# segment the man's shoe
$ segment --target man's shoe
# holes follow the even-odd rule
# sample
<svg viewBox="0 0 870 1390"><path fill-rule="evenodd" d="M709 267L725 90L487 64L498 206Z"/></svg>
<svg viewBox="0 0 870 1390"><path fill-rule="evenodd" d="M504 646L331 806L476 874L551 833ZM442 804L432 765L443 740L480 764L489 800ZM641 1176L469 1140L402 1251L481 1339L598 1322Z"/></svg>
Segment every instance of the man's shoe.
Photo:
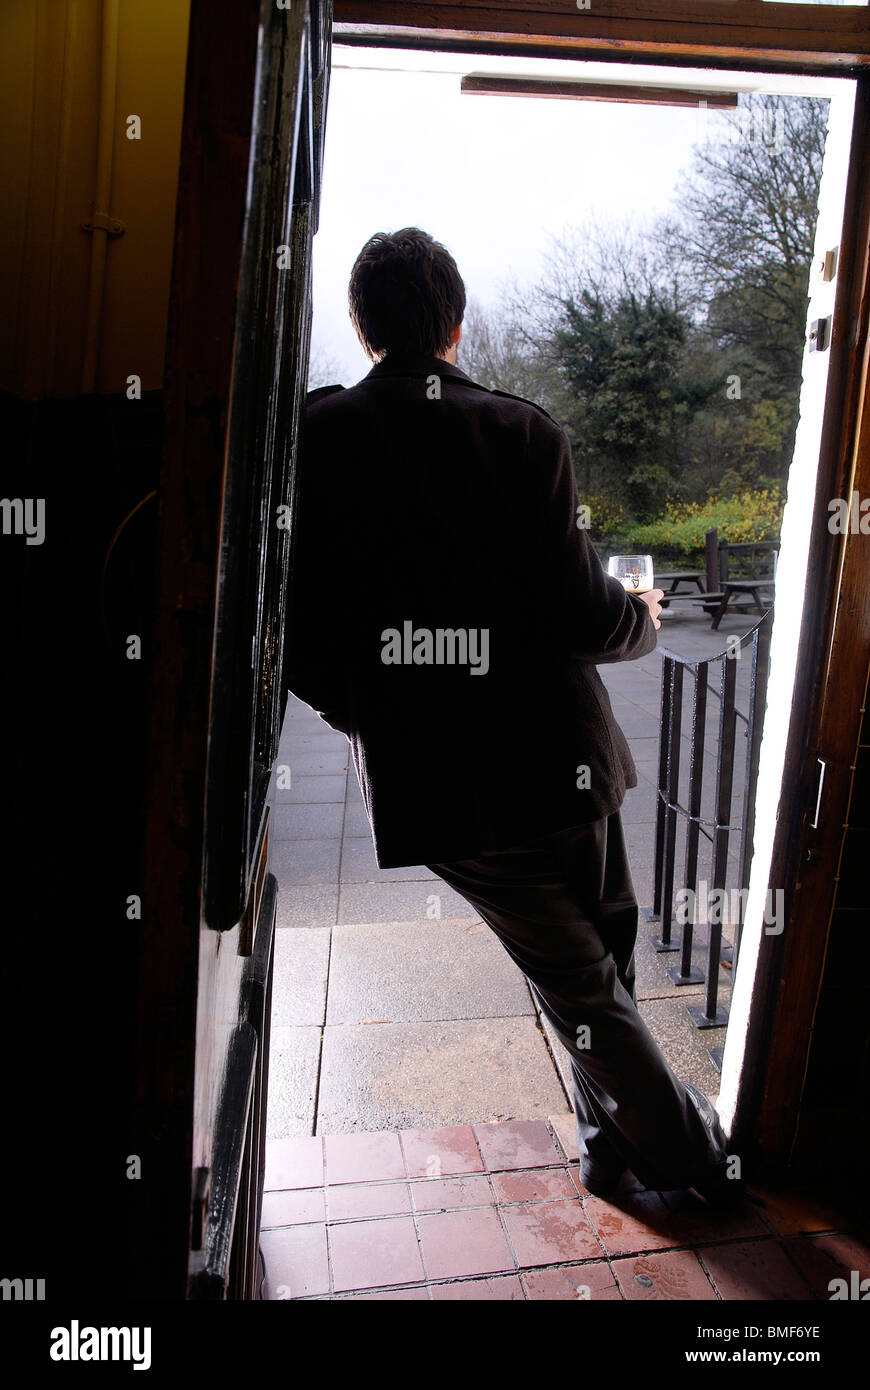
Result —
<svg viewBox="0 0 870 1390"><path fill-rule="evenodd" d="M742 1178L729 1178L723 1171L714 1173L708 1178L692 1184L692 1189L710 1206L722 1209L741 1207L747 1200L752 1200Z"/></svg>
<svg viewBox="0 0 870 1390"><path fill-rule="evenodd" d="M711 1142L711 1148L714 1146L720 1149L723 1155L727 1153L727 1141L717 1113L709 1099L700 1089L689 1083L685 1083L685 1089L689 1094L702 1121L709 1134Z"/></svg>

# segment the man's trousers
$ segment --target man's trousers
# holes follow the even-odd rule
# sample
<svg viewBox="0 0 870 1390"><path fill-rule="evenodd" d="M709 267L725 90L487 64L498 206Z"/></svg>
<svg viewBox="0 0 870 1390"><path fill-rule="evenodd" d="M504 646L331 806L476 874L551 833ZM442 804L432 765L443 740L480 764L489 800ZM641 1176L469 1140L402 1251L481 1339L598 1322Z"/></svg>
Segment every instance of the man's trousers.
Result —
<svg viewBox="0 0 870 1390"><path fill-rule="evenodd" d="M527 978L537 1001L569 1053L581 1164L610 1175L629 1168L645 1187L660 1190L684 1188L710 1177L726 1163L726 1138L717 1119L710 1131L694 1099L669 1066L636 1008L634 951L638 927L638 913L619 811L599 821L549 835L514 849L485 852L477 859L427 866L467 900L497 936Z"/></svg>

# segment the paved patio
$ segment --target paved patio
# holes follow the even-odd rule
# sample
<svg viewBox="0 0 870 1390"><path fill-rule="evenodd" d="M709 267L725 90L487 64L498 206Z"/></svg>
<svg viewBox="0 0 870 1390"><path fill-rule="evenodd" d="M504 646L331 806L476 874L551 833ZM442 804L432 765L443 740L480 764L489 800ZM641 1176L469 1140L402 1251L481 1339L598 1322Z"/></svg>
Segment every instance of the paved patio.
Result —
<svg viewBox="0 0 870 1390"><path fill-rule="evenodd" d="M568 1109L567 1054L539 1016L525 979L495 937L463 899L424 867L378 870L362 800L344 737L325 726L309 708L291 697L276 765L291 765L291 788L274 790L271 861L279 883L268 1119L269 1139L517 1120L543 1120ZM659 649L639 661L599 668L637 764L639 785L627 794L622 810L640 907L652 905L661 656ZM656 953L651 943L652 928L641 922L637 954L640 1011L679 1075L715 1096L719 1080L707 1049L723 1044L724 1029L698 1031L685 1008L703 997L702 986L676 987L665 972L676 956ZM729 632L745 632L753 619L730 614L716 633L702 615L665 613L658 643L694 658L722 652ZM709 700L708 775L712 774L718 701ZM738 664L738 707L745 709L749 661ZM699 878L709 877L709 848L703 838ZM720 970L721 1003L727 1008L731 976ZM738 752L735 813L739 818L742 760Z"/></svg>

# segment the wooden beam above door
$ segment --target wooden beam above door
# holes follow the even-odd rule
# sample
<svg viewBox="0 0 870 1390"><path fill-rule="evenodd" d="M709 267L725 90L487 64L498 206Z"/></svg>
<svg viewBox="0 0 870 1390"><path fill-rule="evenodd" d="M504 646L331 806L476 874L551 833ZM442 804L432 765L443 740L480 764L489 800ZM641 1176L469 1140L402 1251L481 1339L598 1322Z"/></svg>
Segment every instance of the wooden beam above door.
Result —
<svg viewBox="0 0 870 1390"><path fill-rule="evenodd" d="M811 5L739 0L589 0L590 9L578 8L579 0L470 0L436 3L413 0L334 0L334 42L362 45L514 54L685 65L713 62L720 67L749 70L773 68L801 73L846 75L870 66L870 10L862 5Z"/></svg>

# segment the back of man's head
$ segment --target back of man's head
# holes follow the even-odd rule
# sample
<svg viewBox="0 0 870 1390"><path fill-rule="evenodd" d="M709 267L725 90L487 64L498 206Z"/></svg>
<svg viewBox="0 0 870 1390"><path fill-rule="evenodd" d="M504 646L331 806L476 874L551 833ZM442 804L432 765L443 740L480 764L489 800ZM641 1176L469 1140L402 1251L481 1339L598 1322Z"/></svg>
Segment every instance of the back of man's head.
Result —
<svg viewBox="0 0 870 1390"><path fill-rule="evenodd" d="M367 355L374 360L393 353L439 357L450 348L455 329L463 322L467 292L454 260L446 248L421 229L410 226L392 234L378 233L371 237L357 257L350 277L349 300L351 319Z"/></svg>

